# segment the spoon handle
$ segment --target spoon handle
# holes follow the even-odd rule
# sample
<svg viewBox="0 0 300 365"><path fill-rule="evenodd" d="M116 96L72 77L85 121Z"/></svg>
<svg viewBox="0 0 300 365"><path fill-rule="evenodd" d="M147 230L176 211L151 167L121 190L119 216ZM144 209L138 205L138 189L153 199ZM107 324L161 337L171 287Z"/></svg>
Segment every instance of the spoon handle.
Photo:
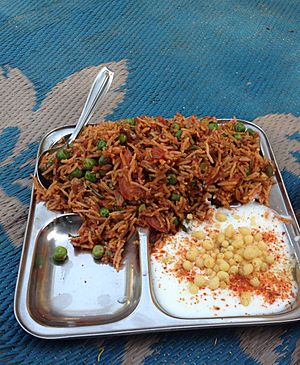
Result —
<svg viewBox="0 0 300 365"><path fill-rule="evenodd" d="M77 137L81 131L84 126L88 123L91 117L97 102L99 100L105 96L112 82L114 73L106 67L103 67L99 72L94 81L90 90L86 101L78 121L75 128L73 132L69 138L67 144L71 144Z"/></svg>

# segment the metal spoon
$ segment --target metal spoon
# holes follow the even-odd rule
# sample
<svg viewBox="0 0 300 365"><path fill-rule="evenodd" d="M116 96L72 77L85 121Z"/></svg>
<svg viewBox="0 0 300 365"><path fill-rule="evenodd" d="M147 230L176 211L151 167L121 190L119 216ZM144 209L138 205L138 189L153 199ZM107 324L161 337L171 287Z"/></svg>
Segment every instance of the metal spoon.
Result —
<svg viewBox="0 0 300 365"><path fill-rule="evenodd" d="M114 73L104 66L99 72L96 77L92 85L90 90L86 101L78 121L73 132L68 138L64 145L57 147L52 148L48 150L41 154L38 160L37 171L37 177L39 182L43 187L47 188L50 186L50 182L41 174L43 173L40 169L40 163L45 153L54 154L61 148L66 147L72 143L76 139L83 128L89 121L94 111L97 101L104 97L109 89L111 85L113 78Z"/></svg>

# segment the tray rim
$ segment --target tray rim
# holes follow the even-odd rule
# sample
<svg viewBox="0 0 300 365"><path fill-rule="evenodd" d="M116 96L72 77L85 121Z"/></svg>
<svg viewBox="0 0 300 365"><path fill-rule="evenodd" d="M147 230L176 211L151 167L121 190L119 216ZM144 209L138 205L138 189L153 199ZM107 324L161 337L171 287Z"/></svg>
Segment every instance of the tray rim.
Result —
<svg viewBox="0 0 300 365"><path fill-rule="evenodd" d="M218 317L206 319L201 318L197 319L175 319L176 323L170 325L166 325L142 328L133 328L98 331L104 325L81 326L69 327L69 329L79 328L79 333L67 333L63 334L58 331L53 334L48 334L38 331L32 329L19 311L20 299L18 296L21 284L21 279L24 268L24 262L26 262L26 241L30 234L32 227L30 223L32 213L34 216L33 209L39 204L35 201L34 194L34 185L32 187L30 202L23 244L14 296L14 314L17 321L22 328L28 333L36 337L44 339L77 338L84 337L129 334L148 333L179 330L208 328L227 327L252 326L293 322L300 320L300 308L297 316L292 315L297 309L293 309L287 313L287 318L284 319L280 318L280 314L266 317L261 316L227 317ZM254 127L262 134L265 140L270 157L276 166L277 176L276 176L280 191L285 201L285 208L289 208L289 211L292 215L294 229L299 232L300 231L299 224L289 197L270 142L266 134L262 128L254 123L249 121L237 118L217 118L218 123L225 123L234 119ZM47 132L40 142L38 149L34 174L36 174L38 160L43 146L51 134L61 131L70 129L74 129L75 125L69 125L56 128ZM141 297L143 294L143 285L147 286L150 284L142 280ZM91 331L80 331L80 328L89 328ZM132 313L134 313L139 309L140 305L138 304ZM148 272L147 279L149 280L150 273ZM36 322L29 316L35 325ZM65 327L52 327L58 329ZM150 304L155 305L150 299ZM164 317L170 317L164 313ZM64 213L60 212L57 216ZM28 282L25 286L28 288ZM43 328L47 327L38 325ZM284 312L281 316L285 316ZM96 123L91 125L98 125ZM148 249L147 247L142 249Z"/></svg>

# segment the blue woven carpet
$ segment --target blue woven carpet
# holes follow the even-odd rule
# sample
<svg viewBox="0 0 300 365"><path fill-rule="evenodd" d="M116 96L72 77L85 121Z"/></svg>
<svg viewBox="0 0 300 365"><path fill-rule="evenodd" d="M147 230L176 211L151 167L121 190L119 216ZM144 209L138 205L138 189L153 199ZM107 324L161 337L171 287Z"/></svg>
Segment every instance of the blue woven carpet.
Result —
<svg viewBox="0 0 300 365"><path fill-rule="evenodd" d="M154 364L300 364L300 330L298 324L242 329L203 330L161 334L63 341L48 341L37 339L25 333L18 325L13 314L13 298L31 190L31 179L38 143L44 134L55 127L76 122L90 83L102 64L110 65L116 76L111 93L95 118L117 119L141 114L171 116L177 113L237 117L255 121L265 129L270 138L294 207L299 217L300 207L300 33L299 25L300 2L296 0L277 0L269 1L247 0L229 1L217 0L205 1L109 0L0 1L0 63L2 71L0 78L0 319L0 362L7 364Z"/></svg>

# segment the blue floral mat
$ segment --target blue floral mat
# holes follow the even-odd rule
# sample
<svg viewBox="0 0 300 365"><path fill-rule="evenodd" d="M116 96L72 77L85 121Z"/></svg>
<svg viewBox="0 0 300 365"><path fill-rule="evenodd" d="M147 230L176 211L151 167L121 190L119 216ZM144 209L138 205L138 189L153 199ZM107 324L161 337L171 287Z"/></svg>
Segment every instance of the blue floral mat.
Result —
<svg viewBox="0 0 300 365"><path fill-rule="evenodd" d="M35 338L24 332L16 322L13 312L14 292L31 191L31 180L38 143L46 132L61 125L74 124L79 115L90 84L100 66L106 64L114 70L116 76L108 97L95 116L94 122L104 118L113 120L142 114L172 116L177 112L184 114L214 115L225 118L235 116L242 119L253 120L265 129L273 145L291 200L299 219L300 205L300 59L299 0L256 1L252 0L226 1L214 0L208 1L106 0L24 1L0 1L0 63L2 70L0 77L0 298L0 362L6 364L138 364L300 364L300 330L298 324L253 328L204 330L144 335L62 341L48 341Z"/></svg>

